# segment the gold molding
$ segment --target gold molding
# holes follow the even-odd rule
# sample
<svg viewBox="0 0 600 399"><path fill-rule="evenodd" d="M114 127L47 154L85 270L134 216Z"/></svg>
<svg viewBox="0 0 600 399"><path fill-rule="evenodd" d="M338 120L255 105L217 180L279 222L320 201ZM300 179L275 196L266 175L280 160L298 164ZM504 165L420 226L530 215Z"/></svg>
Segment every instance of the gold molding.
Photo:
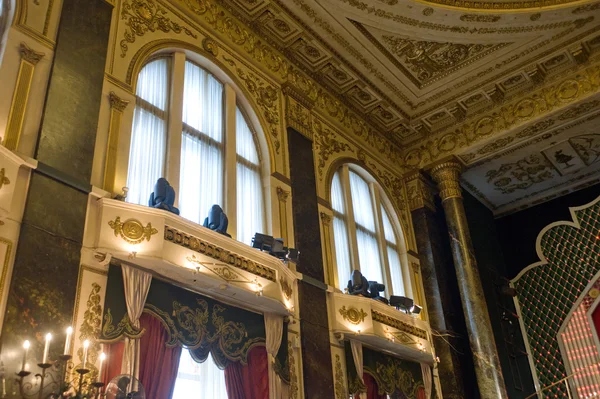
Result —
<svg viewBox="0 0 600 399"><path fill-rule="evenodd" d="M139 221L135 219L128 219L122 223L118 215L115 220L108 222L109 226L113 229L115 237L116 236L120 235L122 239L131 244L140 244L145 240L150 241L152 236L158 233L157 229L152 227L151 223L149 223L145 226Z"/></svg>
<svg viewBox="0 0 600 399"><path fill-rule="evenodd" d="M322 223L323 233L323 249L325 253L325 267L327 279L327 283L332 286L337 286L335 280L333 254L331 228L332 216L324 212L320 212L320 218Z"/></svg>
<svg viewBox="0 0 600 399"><path fill-rule="evenodd" d="M3 298L6 281L8 275L8 271L12 254L13 242L3 237L0 237L0 243L3 243L7 245L5 259L3 263L3 267L2 272L0 278L0 298Z"/></svg>
<svg viewBox="0 0 600 399"><path fill-rule="evenodd" d="M288 338L287 342L288 348L288 357L290 380L289 391L290 399L297 399L299 390L298 385L298 377L296 373L296 365L294 355L294 349L292 346L292 342Z"/></svg>
<svg viewBox="0 0 600 399"><path fill-rule="evenodd" d="M117 157L122 118L124 111L130 102L119 98L112 90L109 94L109 100L111 108L110 114L109 127L104 174L104 189L113 194L116 176L117 162Z"/></svg>
<svg viewBox="0 0 600 399"><path fill-rule="evenodd" d="M21 42L19 50L21 57L15 88L7 122L3 145L10 150L17 151L23 129L25 118L35 67L45 54L37 52L29 47L25 42Z"/></svg>
<svg viewBox="0 0 600 399"><path fill-rule="evenodd" d="M245 271L273 282L276 282L276 271L266 266L257 263L251 260L199 238L180 231L170 226L166 225L165 230L164 240L189 249L217 260L234 267Z"/></svg>
<svg viewBox="0 0 600 399"><path fill-rule="evenodd" d="M280 281L282 291L284 295L284 296L287 300L291 300L293 295L293 291L292 287L288 281L282 276L281 276L279 281Z"/></svg>
<svg viewBox="0 0 600 399"><path fill-rule="evenodd" d="M343 319L355 325L357 325L365 321L365 317L369 315L361 308L360 309L353 307L346 309L346 306L342 306L339 310L339 313L342 315Z"/></svg>
<svg viewBox="0 0 600 399"><path fill-rule="evenodd" d="M335 354L335 399L346 399L348 398L344 381L344 374L343 372L339 354Z"/></svg>
<svg viewBox="0 0 600 399"><path fill-rule="evenodd" d="M399 320L377 311L372 310L372 317L373 321L379 322L399 330L420 338L427 340L427 331Z"/></svg>
<svg viewBox="0 0 600 399"><path fill-rule="evenodd" d="M281 235L286 245L290 245L289 240L288 232L287 209L287 201L291 191L287 191L278 185L276 189L278 200L278 204L279 216Z"/></svg>
<svg viewBox="0 0 600 399"><path fill-rule="evenodd" d="M440 163L434 166L431 170L431 175L438 185L442 202L452 198L462 198L462 191L460 185L460 175L462 171L462 166L459 162L452 160Z"/></svg>
<svg viewBox="0 0 600 399"><path fill-rule="evenodd" d="M415 171L406 177L407 195L410 210L412 211L423 208L427 208L435 212L435 202L434 193L435 189L426 177L419 171Z"/></svg>

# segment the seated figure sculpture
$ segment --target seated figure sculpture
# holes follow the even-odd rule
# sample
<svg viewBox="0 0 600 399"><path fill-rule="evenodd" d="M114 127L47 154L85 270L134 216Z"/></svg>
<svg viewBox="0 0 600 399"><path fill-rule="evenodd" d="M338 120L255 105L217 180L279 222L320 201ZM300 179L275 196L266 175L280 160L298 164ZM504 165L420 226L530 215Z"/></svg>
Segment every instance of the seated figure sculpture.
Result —
<svg viewBox="0 0 600 399"><path fill-rule="evenodd" d="M151 195L149 201L149 206L154 208L163 209L175 214L179 215L179 210L174 205L175 195L175 191L166 179L161 177L155 184L154 191Z"/></svg>
<svg viewBox="0 0 600 399"><path fill-rule="evenodd" d="M212 206L208 216L204 221L203 226L208 228L221 234L231 237L231 235L227 233L228 219L226 215L220 206L216 204Z"/></svg>

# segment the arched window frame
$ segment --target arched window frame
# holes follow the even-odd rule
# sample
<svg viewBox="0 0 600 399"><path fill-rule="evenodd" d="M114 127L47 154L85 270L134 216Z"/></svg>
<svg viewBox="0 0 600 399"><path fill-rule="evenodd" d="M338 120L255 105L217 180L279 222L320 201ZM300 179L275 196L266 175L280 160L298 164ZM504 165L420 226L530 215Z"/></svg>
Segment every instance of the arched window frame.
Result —
<svg viewBox="0 0 600 399"><path fill-rule="evenodd" d="M13 18L16 6L16 1L12 0L0 0L0 64L1 65L3 59L3 55L6 45L8 38L9 29Z"/></svg>
<svg viewBox="0 0 600 399"><path fill-rule="evenodd" d="M236 129L236 107L240 108L249 127L253 134L256 147L260 160L260 172L263 203L263 233L272 234L273 227L270 215L272 198L269 194L271 190L271 169L273 165L271 150L257 115L241 88L225 71L208 58L188 50L179 50L170 48L159 51L150 57L139 67L140 71L150 62L162 57L170 57L169 86L169 114L167 124L167 140L165 160L164 175L176 191L176 198L175 207L179 204L180 182L181 144L183 127L182 119L173 115L182 115L183 105L183 89L179 90L181 95L175 96L177 86L183 88L184 82L185 62L189 61L206 71L223 84L223 127L224 136L223 153L224 157L223 200L222 206L229 219L229 227L228 232L235 239L237 235L237 217L236 172L237 158L235 141ZM130 128L124 127L123 141L127 143L121 154L118 162L119 168L126 169L121 174L126 182L129 171L127 165L129 160L133 119L130 119ZM136 77L134 85L138 82Z"/></svg>
<svg viewBox="0 0 600 399"><path fill-rule="evenodd" d="M354 214L350 184L350 172L353 172L368 184L371 200L373 215L375 222L375 232L383 278L382 283L386 285L386 295L395 295L412 296L411 277L408 268L408 263L404 235L396 213L382 187L371 174L358 165L347 163L336 169L331 175L329 195L333 197L333 180L337 174L340 179L343 198L344 216L333 209L334 224L336 216L344 220L347 243L347 250L349 257L349 274L353 270L361 270L357 238L357 226ZM333 273L337 288L343 290L347 284L347 279L340 275L337 256L339 250L334 228L332 234L333 258L334 256ZM399 274L402 280L401 287L392 285L392 272L388 255L388 248L390 244L396 251L398 255L400 266ZM381 210L385 211L389 219L396 242L392 244L386 238L384 233L383 218ZM370 279L369 275L365 276Z"/></svg>

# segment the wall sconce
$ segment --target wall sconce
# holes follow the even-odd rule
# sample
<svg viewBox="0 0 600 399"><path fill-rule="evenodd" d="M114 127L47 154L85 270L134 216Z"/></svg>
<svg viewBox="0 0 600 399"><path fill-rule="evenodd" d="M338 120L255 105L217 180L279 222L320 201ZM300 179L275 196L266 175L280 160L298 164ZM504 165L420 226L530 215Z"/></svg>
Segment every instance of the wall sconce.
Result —
<svg viewBox="0 0 600 399"><path fill-rule="evenodd" d="M128 257L130 259L136 259L137 253L137 251L131 251Z"/></svg>

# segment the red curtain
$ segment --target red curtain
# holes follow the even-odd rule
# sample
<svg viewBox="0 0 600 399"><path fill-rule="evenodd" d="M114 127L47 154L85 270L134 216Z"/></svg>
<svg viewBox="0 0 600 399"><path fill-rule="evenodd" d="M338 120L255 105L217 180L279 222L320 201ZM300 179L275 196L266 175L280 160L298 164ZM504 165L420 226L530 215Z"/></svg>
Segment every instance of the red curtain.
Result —
<svg viewBox="0 0 600 399"><path fill-rule="evenodd" d="M240 362L230 363L225 370L225 377L228 399L269 399L268 366L268 358L265 346L260 346L252 349L248 355L248 364L243 366Z"/></svg>
<svg viewBox="0 0 600 399"><path fill-rule="evenodd" d="M416 399L426 399L426 392L424 387L419 387L417 391Z"/></svg>
<svg viewBox="0 0 600 399"><path fill-rule="evenodd" d="M106 356L107 361L104 363L102 373L102 382L104 382L105 386L115 377L121 374L122 360L123 357L124 343L123 341L111 344L107 344L103 345L103 350L107 357Z"/></svg>
<svg viewBox="0 0 600 399"><path fill-rule="evenodd" d="M367 373L363 373L363 379L365 384L367 388L367 399L385 399L388 397L385 394L381 395L378 394L378 386L376 381L371 375Z"/></svg>
<svg viewBox="0 0 600 399"><path fill-rule="evenodd" d="M139 377L140 381L144 387L147 398L153 398L170 399L173 393L178 370L180 357L182 348L179 346L172 348L165 346L168 339L168 332L157 318L147 313L143 313L140 319L140 326L146 330L140 341L140 362Z"/></svg>

